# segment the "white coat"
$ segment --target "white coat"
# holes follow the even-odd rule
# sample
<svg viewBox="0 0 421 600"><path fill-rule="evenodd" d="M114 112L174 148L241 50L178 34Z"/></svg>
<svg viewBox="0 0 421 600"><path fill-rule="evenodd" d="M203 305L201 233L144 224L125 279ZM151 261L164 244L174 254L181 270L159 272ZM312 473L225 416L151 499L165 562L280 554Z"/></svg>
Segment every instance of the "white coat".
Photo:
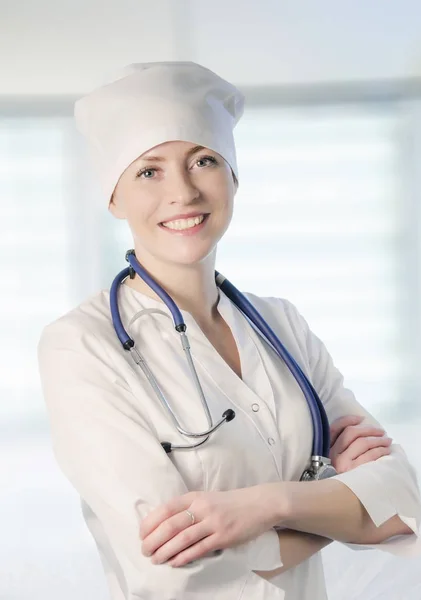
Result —
<svg viewBox="0 0 421 600"><path fill-rule="evenodd" d="M209 342L189 313L183 311L195 364L215 422L228 407L234 409L237 418L223 425L204 446L192 451L175 451L167 456L159 441L186 443L129 353L123 350L111 322L108 290L103 290L45 328L39 344L39 362L42 384L51 426L54 453L60 467L81 496L84 517L96 543L105 572L112 600L284 600L325 600L326 592L320 553L268 582L252 570L272 570L282 565L277 534L273 529L244 545L205 557L183 568L152 564L141 552L139 521L154 507L191 490L226 490L282 480L298 480L308 464L311 449L312 427L307 404L294 378L269 346L264 342L221 290L218 309L231 328L239 350L243 381L234 373ZM392 445L392 454L336 477L358 496L377 526L396 514L414 531L414 535L396 537L381 545L384 550L398 554L414 553L419 546L420 498L414 472L400 446ZM343 380L325 348L290 302L275 298L263 298L246 295L266 319L310 379L322 399L330 422L345 414L362 414L371 423L376 423L343 385ZM169 317L154 313L143 315L134 322L131 333L185 429L198 432L209 426L192 382L178 336ZM123 284L119 291L120 310L126 330L133 315L142 308L156 308L170 314L164 305Z"/></svg>

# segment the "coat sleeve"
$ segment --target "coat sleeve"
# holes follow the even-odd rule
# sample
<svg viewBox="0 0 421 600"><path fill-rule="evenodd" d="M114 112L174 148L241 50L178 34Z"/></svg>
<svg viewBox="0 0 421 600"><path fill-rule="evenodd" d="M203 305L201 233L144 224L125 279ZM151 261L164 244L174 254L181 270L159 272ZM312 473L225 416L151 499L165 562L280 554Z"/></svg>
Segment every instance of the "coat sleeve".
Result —
<svg viewBox="0 0 421 600"><path fill-rule="evenodd" d="M155 507L189 491L180 474L166 454L144 417L137 408L131 390L117 371L100 341L93 333L77 331L80 327L59 320L44 329L38 345L38 361L42 387L49 419L53 451L61 470L99 521L100 527L112 550L115 569L124 597L130 600L135 598L169 600L175 598L208 598L207 594L218 588L218 599L238 598L245 583L249 581L252 570L271 570L281 565L278 536L273 529L241 547L226 550L221 554L209 555L182 568L172 568L167 565L153 565L150 559L142 555L139 528L141 520ZM263 598L268 582L256 576L252 581L256 598Z"/></svg>
<svg viewBox="0 0 421 600"><path fill-rule="evenodd" d="M355 549L377 548L398 555L418 555L421 551L420 527L421 515L420 494L415 471L401 446L392 443L391 454L334 477L349 487L364 506L377 528L396 514L415 534L409 535L395 536L379 544L368 545L346 544ZM352 392L343 386L343 376L335 366L331 357L322 341L311 331L306 321L291 303L285 302L289 319L300 345L303 356L307 358L310 378L324 405L330 423L340 417L347 415L360 415L364 417L363 423L380 425L372 415L359 404Z"/></svg>

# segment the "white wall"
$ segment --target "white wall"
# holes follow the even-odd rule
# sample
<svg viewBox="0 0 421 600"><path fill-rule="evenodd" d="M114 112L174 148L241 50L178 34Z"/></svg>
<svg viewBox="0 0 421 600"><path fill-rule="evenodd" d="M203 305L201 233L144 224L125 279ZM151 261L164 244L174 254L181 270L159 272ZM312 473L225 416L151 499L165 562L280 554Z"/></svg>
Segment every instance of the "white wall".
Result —
<svg viewBox="0 0 421 600"><path fill-rule="evenodd" d="M52 0L21 1L0 0L0 95L84 94L126 63L141 61L177 59L201 62L239 85L304 83L387 79L421 75L421 2L417 0L283 0L212 0L208 2L185 0Z"/></svg>
<svg viewBox="0 0 421 600"><path fill-rule="evenodd" d="M79 94L89 90L126 63L169 59L173 56L175 48L174 12L175 4L170 0L113 0L26 0L22 2L0 0L0 95L20 95Z"/></svg>

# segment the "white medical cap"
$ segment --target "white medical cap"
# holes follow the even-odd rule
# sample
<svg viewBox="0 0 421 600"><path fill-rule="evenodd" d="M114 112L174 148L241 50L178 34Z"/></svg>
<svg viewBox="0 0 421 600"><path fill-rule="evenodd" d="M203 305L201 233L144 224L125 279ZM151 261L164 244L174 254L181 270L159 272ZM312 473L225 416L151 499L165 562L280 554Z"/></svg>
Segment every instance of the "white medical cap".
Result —
<svg viewBox="0 0 421 600"><path fill-rule="evenodd" d="M132 64L123 69L116 79L94 90L75 103L75 117L77 128L85 137L88 143L88 150L101 181L104 190L109 201L120 177L126 168L143 153L164 142L177 140L186 141L212 149L224 158L238 179L238 173L233 130L243 112L244 96L237 88L208 69L192 62L154 62Z"/></svg>

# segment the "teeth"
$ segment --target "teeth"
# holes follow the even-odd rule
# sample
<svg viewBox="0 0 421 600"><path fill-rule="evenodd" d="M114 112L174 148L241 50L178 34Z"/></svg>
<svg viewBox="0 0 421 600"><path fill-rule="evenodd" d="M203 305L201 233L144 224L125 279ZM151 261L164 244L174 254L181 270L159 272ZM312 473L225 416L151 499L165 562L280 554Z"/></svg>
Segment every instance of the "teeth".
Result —
<svg viewBox="0 0 421 600"><path fill-rule="evenodd" d="M204 219L204 215L202 215L197 217L172 221L170 221L163 223L163 226L171 229L178 230L183 230L191 228L201 223Z"/></svg>

